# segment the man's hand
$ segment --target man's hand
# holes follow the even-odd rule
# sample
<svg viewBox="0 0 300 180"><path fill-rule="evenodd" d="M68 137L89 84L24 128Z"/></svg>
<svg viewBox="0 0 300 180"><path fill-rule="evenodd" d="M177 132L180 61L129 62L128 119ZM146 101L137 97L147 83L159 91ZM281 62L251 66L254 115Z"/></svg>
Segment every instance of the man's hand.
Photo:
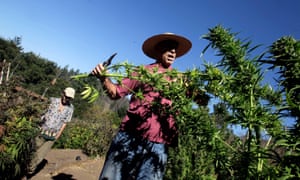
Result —
<svg viewBox="0 0 300 180"><path fill-rule="evenodd" d="M105 78L103 75L107 72L105 72L105 68L101 62L100 64L99 64L92 70L91 74L97 77L102 80L106 79Z"/></svg>
<svg viewBox="0 0 300 180"><path fill-rule="evenodd" d="M112 59L118 54L116 53L115 53L112 55L105 61L101 64L101 63L96 66L92 71L91 74L97 77L102 81L106 80L105 79L105 77L103 75L107 72L104 72L105 68L106 67L110 65L112 61Z"/></svg>

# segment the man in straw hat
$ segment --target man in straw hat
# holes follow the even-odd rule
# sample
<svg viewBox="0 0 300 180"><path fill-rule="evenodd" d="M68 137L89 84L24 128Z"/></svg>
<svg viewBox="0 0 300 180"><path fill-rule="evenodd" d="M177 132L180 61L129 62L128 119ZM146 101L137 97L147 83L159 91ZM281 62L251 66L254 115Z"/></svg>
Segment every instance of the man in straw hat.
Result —
<svg viewBox="0 0 300 180"><path fill-rule="evenodd" d="M129 109L121 123L119 131L114 138L106 157L106 160L101 173L99 179L103 180L130 179L163 179L165 168L167 161L167 152L168 146L176 145L177 137L177 130L175 126L175 121L173 116L164 114L160 112L155 112L151 107L154 101L158 101L161 105L166 107L171 105L171 100L163 97L159 92L155 92L151 86L132 79L127 78L123 79L121 84L115 84L108 78L102 75L105 70L103 64L99 64L93 69L92 74L99 78L102 82L108 93L111 98L116 99L123 97L135 91L142 90L144 98L142 100L132 95L130 101ZM159 73L163 73L171 69L175 59L187 53L190 49L192 45L190 41L184 37L170 33L166 33L153 36L147 39L143 44L142 49L145 54L149 57L156 60L153 64L146 65L145 68L150 71L155 68Z"/></svg>
<svg viewBox="0 0 300 180"><path fill-rule="evenodd" d="M41 118L40 133L35 139L36 152L34 152L33 157L30 163L28 168L29 172L29 175L33 175L36 171L37 167L43 160L47 154L51 149L54 143L61 135L66 126L67 123L71 121L74 109L73 105L71 103L75 96L75 91L72 87L68 87L63 90L60 98L53 98L55 97L50 98L50 104L45 112Z"/></svg>

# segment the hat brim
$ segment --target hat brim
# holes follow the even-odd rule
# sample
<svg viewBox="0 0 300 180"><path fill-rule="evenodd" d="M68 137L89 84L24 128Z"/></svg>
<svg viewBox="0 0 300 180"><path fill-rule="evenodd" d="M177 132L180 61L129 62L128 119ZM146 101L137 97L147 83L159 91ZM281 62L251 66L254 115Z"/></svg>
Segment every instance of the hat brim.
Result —
<svg viewBox="0 0 300 180"><path fill-rule="evenodd" d="M165 33L167 34L161 34L153 36L147 39L143 44L142 49L145 54L149 57L155 59L159 58L159 56L160 52L155 48L158 43L165 40L172 40L178 43L178 46L176 50L176 57L179 57L185 54L189 51L192 46L192 44L189 40L184 37L170 33Z"/></svg>

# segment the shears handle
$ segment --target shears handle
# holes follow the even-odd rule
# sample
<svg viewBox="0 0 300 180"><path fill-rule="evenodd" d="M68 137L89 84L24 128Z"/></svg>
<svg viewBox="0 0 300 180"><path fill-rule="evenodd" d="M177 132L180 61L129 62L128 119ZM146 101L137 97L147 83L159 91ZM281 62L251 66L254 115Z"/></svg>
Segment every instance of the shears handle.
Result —
<svg viewBox="0 0 300 180"><path fill-rule="evenodd" d="M104 67L106 67L110 65L112 61L112 60L117 54L118 53L114 53L114 54L110 56L107 60L102 63ZM94 75L90 73L88 76L92 76Z"/></svg>

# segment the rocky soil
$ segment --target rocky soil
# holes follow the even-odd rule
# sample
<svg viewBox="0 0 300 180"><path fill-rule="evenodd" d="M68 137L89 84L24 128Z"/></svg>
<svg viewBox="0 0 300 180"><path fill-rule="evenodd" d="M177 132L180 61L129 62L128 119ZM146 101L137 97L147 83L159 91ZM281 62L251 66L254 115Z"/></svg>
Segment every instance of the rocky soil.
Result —
<svg viewBox="0 0 300 180"><path fill-rule="evenodd" d="M91 158L82 153L81 150L63 149L52 149L45 158L38 169L37 172L30 177L27 177L27 179L34 180L97 180L101 170L104 162L104 158L99 157Z"/></svg>

